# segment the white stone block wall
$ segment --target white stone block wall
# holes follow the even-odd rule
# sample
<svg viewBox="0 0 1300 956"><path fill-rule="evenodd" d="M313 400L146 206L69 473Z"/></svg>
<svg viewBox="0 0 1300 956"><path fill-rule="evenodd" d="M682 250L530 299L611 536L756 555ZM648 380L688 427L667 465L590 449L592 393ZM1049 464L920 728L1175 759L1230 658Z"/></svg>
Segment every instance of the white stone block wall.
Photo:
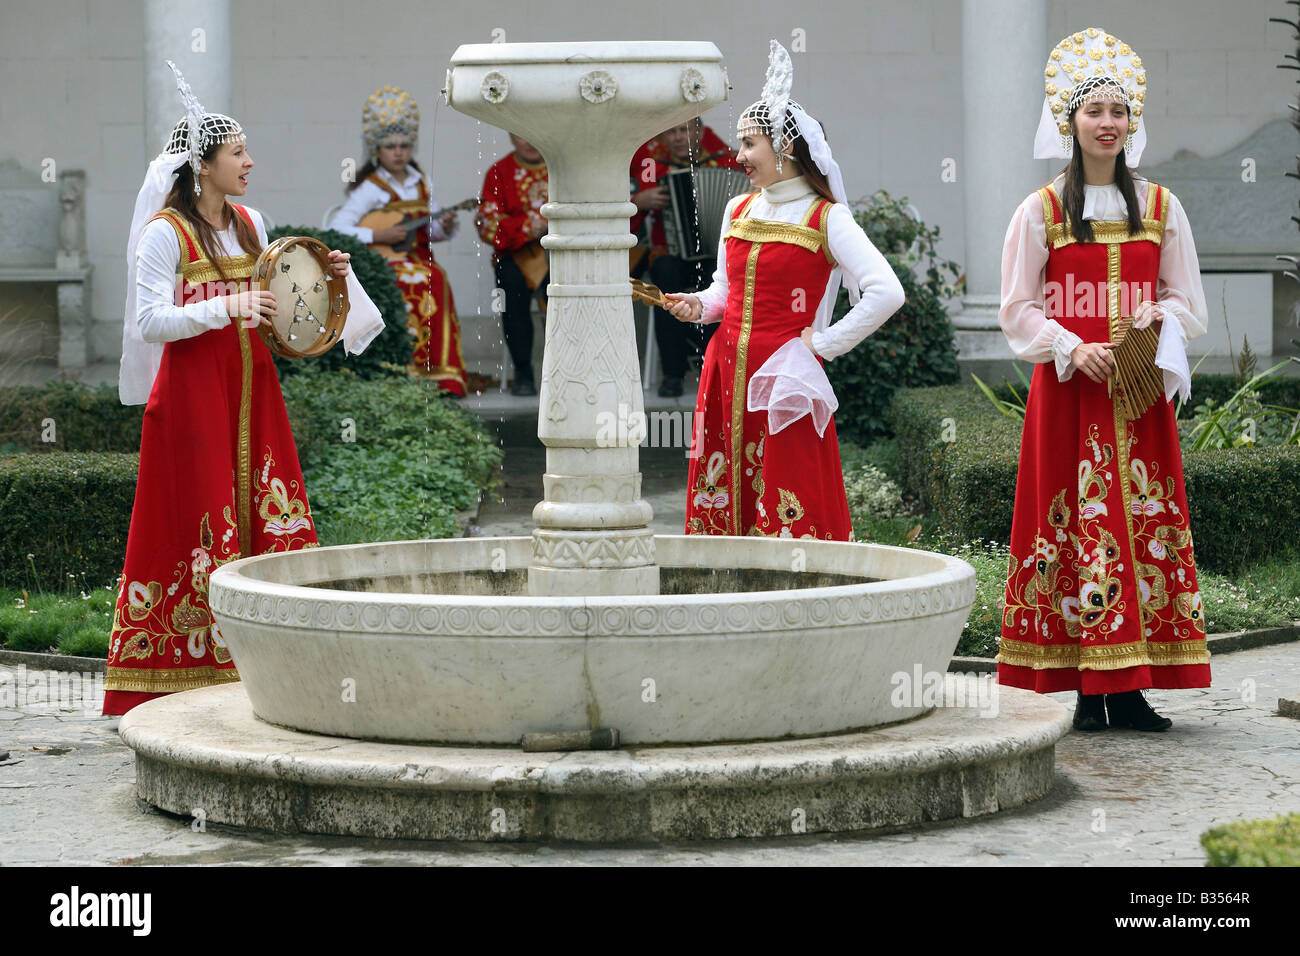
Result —
<svg viewBox="0 0 1300 956"><path fill-rule="evenodd" d="M450 203L478 193L485 168L510 148L505 134L448 110L439 94L449 56L460 43L490 41L498 28L509 42L580 39L707 39L717 43L727 59L734 100L705 118L724 137L761 86L770 36L793 48L800 29L807 53L795 52L794 96L823 121L854 198L882 188L907 197L944 231L943 253L963 259L963 184L940 181L943 158L961 158L961 0L883 0L797 4L760 0L703 3L687 0L536 3L373 0L367 3L231 0L234 75L230 110L248 130L255 167L247 199L279 223L318 224L323 210L341 198L340 162L359 155L359 113L366 94L386 82L409 88L420 103L423 121L417 158L433 175L438 198ZM37 171L43 157L87 172L88 250L95 269L93 315L104 323L120 322L125 280L124 248L131 206L146 164L161 144L144 142L144 0L3 0L0 17L0 155ZM1152 0L1142 3L1101 0L1084 5L1048 0L1049 43L1069 31L1097 24L1118 34L1143 54L1151 80L1149 162L1159 163L1183 149L1214 156L1286 112L1296 76L1274 67L1292 47L1287 30L1266 20L1294 9L1277 0ZM488 312L491 263L466 214L459 237L435 249L451 277L461 313ZM112 357L118 345L116 326L97 327L96 348ZM1031 143L1008 142L1008 150L1029 150Z"/></svg>

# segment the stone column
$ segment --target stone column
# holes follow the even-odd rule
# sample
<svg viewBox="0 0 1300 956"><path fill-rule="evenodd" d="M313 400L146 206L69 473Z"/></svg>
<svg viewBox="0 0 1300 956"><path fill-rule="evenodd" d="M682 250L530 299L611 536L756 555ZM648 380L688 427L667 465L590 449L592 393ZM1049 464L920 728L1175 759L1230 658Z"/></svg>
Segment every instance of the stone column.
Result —
<svg viewBox="0 0 1300 956"><path fill-rule="evenodd" d="M962 311L953 316L960 358L1012 358L997 322L1000 294L1000 268L1003 239L1012 214L1021 201L1050 176L1050 162L1031 158L1044 94L1043 70L1049 51L1046 0L963 0L963 105L964 137L963 162L959 168L964 200L966 292L962 300Z"/></svg>
<svg viewBox="0 0 1300 956"><path fill-rule="evenodd" d="M534 595L656 594L659 586L649 505L642 497L637 448L646 431L628 276L628 250L636 241L629 231L628 168L635 149L653 134L702 113L728 97L721 55L712 43L606 42L465 45L455 51L445 87L449 106L522 136L540 149L548 164L550 202L543 207L550 233L541 240L551 259L546 336L540 393L539 437L547 448L543 500L534 508L533 559L529 569L529 592Z"/></svg>
<svg viewBox="0 0 1300 956"><path fill-rule="evenodd" d="M211 112L230 113L232 84L231 25L229 0L192 0L181 5L167 0L146 0L144 26L145 156L150 160L161 151L169 134L182 114L182 107L173 75L164 62L169 59L176 63L205 109Z"/></svg>

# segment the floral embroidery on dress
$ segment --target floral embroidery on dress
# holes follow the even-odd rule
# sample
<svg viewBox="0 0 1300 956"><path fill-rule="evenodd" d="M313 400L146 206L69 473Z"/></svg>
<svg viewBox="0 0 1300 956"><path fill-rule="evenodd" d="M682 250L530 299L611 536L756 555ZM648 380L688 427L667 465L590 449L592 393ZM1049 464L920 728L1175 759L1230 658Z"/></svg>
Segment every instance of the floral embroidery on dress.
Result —
<svg viewBox="0 0 1300 956"><path fill-rule="evenodd" d="M281 477L271 477L271 467L275 462L269 449L264 456L264 465L258 477L258 487L256 493L258 513L264 521L262 532L280 537L287 537L300 532L312 532L313 526L306 500L299 483L294 479L287 488ZM279 544L274 544L267 550L279 550ZM290 549L290 542L285 542L285 550Z"/></svg>
<svg viewBox="0 0 1300 956"><path fill-rule="evenodd" d="M715 451L709 458L707 467L697 480L697 488L693 500L694 506L706 508L726 508L730 500L730 495L723 485L726 476L725 457L721 451Z"/></svg>
<svg viewBox="0 0 1300 956"><path fill-rule="evenodd" d="M1093 455L1078 462L1078 528L1072 531L1066 488L1055 494L1046 517L1046 533L1035 537L1034 552L1021 560L1012 554L1002 626L1026 636L1032 631L1048 639L1056 626L1072 639L1100 640L1121 630L1130 604L1125 594L1125 581L1137 581L1139 611L1145 636L1150 636L1158 619L1169 623L1180 638L1205 633L1199 592L1170 593L1187 580L1187 569L1192 568L1191 537L1185 518L1172 506L1173 482L1162 486L1155 469L1136 457L1129 462L1131 498L1128 511L1133 520L1134 568L1126 568L1120 543L1100 519L1114 515L1108 504L1115 478L1109 466L1115 457L1112 446L1099 442L1097 425L1092 425L1086 443ZM1143 548L1151 561L1142 561ZM1174 616L1161 615L1172 608Z"/></svg>

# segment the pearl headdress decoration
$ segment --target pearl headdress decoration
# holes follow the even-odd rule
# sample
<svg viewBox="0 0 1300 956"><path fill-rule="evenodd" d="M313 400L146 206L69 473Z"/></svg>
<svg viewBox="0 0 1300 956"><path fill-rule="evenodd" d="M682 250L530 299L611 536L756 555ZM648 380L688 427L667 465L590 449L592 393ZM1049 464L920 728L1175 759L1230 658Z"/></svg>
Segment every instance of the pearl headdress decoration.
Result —
<svg viewBox="0 0 1300 956"><path fill-rule="evenodd" d="M1073 143L1068 117L1072 111L1091 102L1120 100L1130 108L1130 125L1125 147L1127 165L1137 167L1147 139L1145 124L1142 119L1147 83L1143 61L1130 46L1099 28L1093 27L1069 35L1052 49L1045 70L1045 98L1035 141L1034 158L1071 158Z"/></svg>
<svg viewBox="0 0 1300 956"><path fill-rule="evenodd" d="M199 179L202 157L212 145L246 140L241 124L225 114L205 112L189 85L174 62L167 59L167 64L175 75L179 92L185 109L185 115L175 126L164 147L164 154L187 156L194 175L195 196L202 195Z"/></svg>
<svg viewBox="0 0 1300 956"><path fill-rule="evenodd" d="M826 178L835 202L848 206L848 199L841 169L834 159L820 123L812 117L796 102L788 98L794 77L789 53L777 40L771 40L768 67L761 99L745 109L741 114L737 124L738 136L744 136L750 131L760 132L771 137L778 174L782 169L783 157L793 159L792 146L796 138L802 138L808 145L810 158ZM832 272L813 327L820 330L828 326L839 286L845 282L851 304L859 302L861 290L854 284L845 280L838 265Z"/></svg>
<svg viewBox="0 0 1300 956"><path fill-rule="evenodd" d="M776 40L771 40L768 67L760 99L742 111L737 130L756 129L770 136L776 157L777 171L781 171L783 157L793 157L789 150L794 140L800 133L795 111L802 111L801 107L789 97L793 79L792 62L786 49Z"/></svg>
<svg viewBox="0 0 1300 956"><path fill-rule="evenodd" d="M419 120L418 106L409 93L391 85L386 85L370 95L363 109L362 121L363 137L363 147L372 160L376 159L379 142L392 133L401 133L411 137L413 150L418 136Z"/></svg>

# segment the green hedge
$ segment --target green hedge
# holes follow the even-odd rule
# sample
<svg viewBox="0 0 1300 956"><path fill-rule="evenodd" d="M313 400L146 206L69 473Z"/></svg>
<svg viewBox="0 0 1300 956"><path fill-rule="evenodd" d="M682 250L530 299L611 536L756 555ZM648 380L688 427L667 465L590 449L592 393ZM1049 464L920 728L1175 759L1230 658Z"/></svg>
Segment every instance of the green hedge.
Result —
<svg viewBox="0 0 1300 956"><path fill-rule="evenodd" d="M352 270L383 318L385 328L360 355L346 355L342 345L337 345L323 355L309 359L291 360L273 357L282 379L307 369L330 370L346 367L364 380L395 374L387 365L397 366L396 374L404 374L412 359L413 340L407 328L407 312L394 273L382 256L355 238L334 231L296 225L276 228L267 237L273 241L284 236L305 236L317 238L328 246L350 254Z"/></svg>
<svg viewBox="0 0 1300 956"><path fill-rule="evenodd" d="M898 391L891 406L890 420L898 442L905 487L939 523L962 539L1008 542L1013 511L1021 428L1020 423L999 414L977 390L968 386ZM1262 559L1300 552L1300 511L1293 506L1300 498L1300 446L1198 451L1184 455L1184 474L1197 562L1206 568L1230 574Z"/></svg>
<svg viewBox="0 0 1300 956"><path fill-rule="evenodd" d="M359 382L347 369L331 372L314 370L285 379L283 390L322 544L451 536L460 532L455 514L476 509L480 492L495 486L503 452L478 419L431 382L408 376Z"/></svg>
<svg viewBox="0 0 1300 956"><path fill-rule="evenodd" d="M0 387L0 449L40 452L58 451L109 452L133 453L138 451L144 406L125 406L120 403L116 386L89 387L79 383L51 383L42 387Z"/></svg>
<svg viewBox="0 0 1300 956"><path fill-rule="evenodd" d="M475 417L428 382L403 374L366 381L350 370L307 369L288 378L282 386L322 544L458 534L457 515L475 509L480 491L494 486L503 452ZM14 446L48 453L0 453L0 587L67 592L71 574L78 589L113 582L121 572L137 476L140 406L122 411L115 391L55 384L45 389L9 389L0 394L32 415L55 418L59 444L51 446L19 428ZM342 419L354 421L355 441L344 441ZM81 451L97 445L116 450L126 445L132 453ZM97 434L96 421L108 422Z"/></svg>
<svg viewBox="0 0 1300 956"><path fill-rule="evenodd" d="M846 440L865 445L888 435L887 413L894 388L938 386L960 381L953 327L942 302L955 293L948 281L957 277L957 265L938 258L939 228L913 219L907 198L895 199L880 190L866 202L854 207L855 218L894 270L905 292L905 303L884 325L850 352L826 363L825 370L840 403L835 416L837 432ZM841 288L832 314L835 322L850 309L847 293Z"/></svg>
<svg viewBox="0 0 1300 956"><path fill-rule="evenodd" d="M1207 854L1209 866L1300 866L1300 814L1294 813L1269 820L1244 821L1214 828L1201 835L1201 843Z"/></svg>
<svg viewBox="0 0 1300 956"><path fill-rule="evenodd" d="M138 470L138 455L118 453L59 453L42 455L22 454L0 456L0 569L0 586L66 592L71 581L77 587L94 587L116 581L122 569Z"/></svg>

